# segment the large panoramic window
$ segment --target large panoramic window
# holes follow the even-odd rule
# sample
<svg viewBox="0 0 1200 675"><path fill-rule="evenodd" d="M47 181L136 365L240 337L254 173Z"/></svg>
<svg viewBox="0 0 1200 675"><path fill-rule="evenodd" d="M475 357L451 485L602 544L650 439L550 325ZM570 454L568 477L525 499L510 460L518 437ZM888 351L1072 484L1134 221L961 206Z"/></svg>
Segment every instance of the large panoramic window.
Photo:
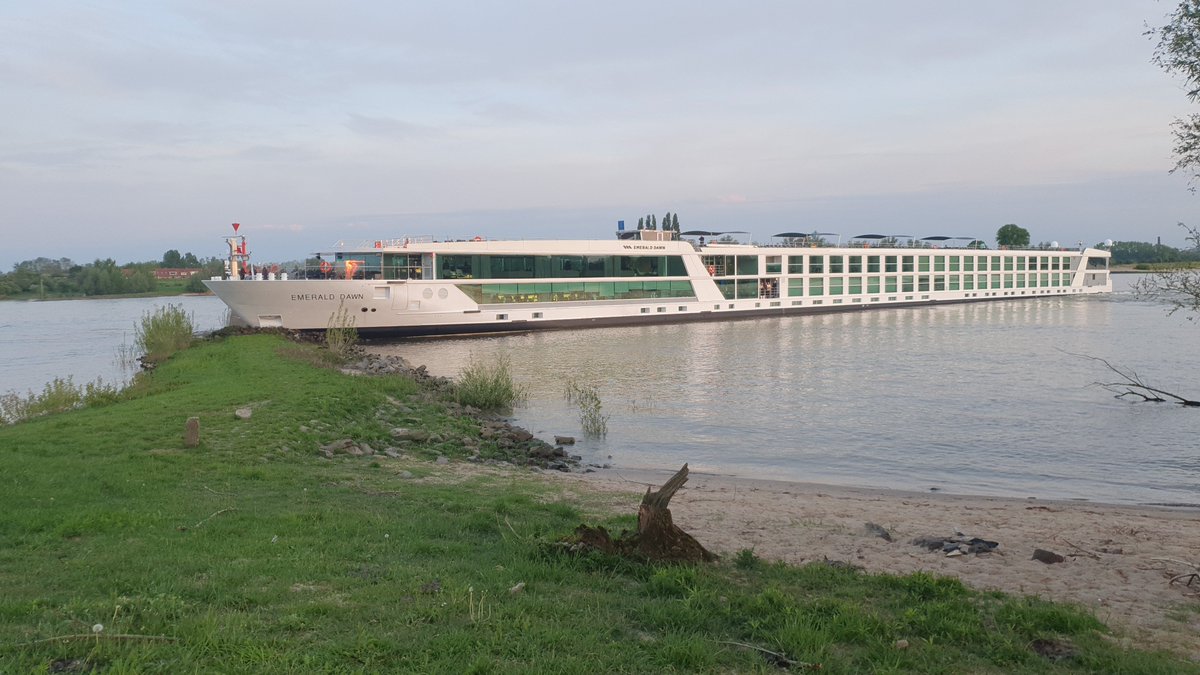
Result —
<svg viewBox="0 0 1200 675"><path fill-rule="evenodd" d="M633 281L603 282L563 282L484 284L460 284L456 286L478 304L492 304L621 300L655 298L690 298L695 296L691 283L686 281L651 280L647 281Z"/></svg>
<svg viewBox="0 0 1200 675"><path fill-rule="evenodd" d="M540 256L524 255L443 255L437 257L437 275L443 279L539 279L585 277L641 277L686 276L687 272L681 256L591 256L569 255Z"/></svg>

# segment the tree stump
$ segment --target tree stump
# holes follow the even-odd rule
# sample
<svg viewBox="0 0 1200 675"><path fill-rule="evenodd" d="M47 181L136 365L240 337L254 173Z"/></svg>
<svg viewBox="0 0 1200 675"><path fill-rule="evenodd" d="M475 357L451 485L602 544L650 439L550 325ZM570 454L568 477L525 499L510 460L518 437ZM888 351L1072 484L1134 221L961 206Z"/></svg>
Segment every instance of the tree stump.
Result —
<svg viewBox="0 0 1200 675"><path fill-rule="evenodd" d="M690 535L675 525L668 504L675 493L687 482L688 467L685 463L682 468L656 492L648 488L639 507L638 516L637 550L647 557L656 560L713 562L718 557L708 551Z"/></svg>
<svg viewBox="0 0 1200 675"><path fill-rule="evenodd" d="M613 540L603 527L593 528L582 524L576 531L578 546L608 553L633 554L655 561L688 562L710 562L717 559L716 555L708 551L690 535L674 524L668 505L673 496L687 482L688 468L687 463L656 492L648 487L638 510L638 529L636 533Z"/></svg>

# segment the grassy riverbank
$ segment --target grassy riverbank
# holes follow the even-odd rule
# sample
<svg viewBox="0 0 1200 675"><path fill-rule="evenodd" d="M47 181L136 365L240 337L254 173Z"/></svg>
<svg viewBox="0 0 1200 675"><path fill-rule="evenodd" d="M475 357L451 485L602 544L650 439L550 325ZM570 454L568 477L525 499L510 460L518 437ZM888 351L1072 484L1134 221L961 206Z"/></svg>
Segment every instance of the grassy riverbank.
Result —
<svg viewBox="0 0 1200 675"><path fill-rule="evenodd" d="M215 340L179 353L133 387L120 403L32 420L0 430L0 672L66 671L139 672L781 672L774 652L790 658L795 673L819 663L823 672L1197 672L1169 656L1125 651L1103 637L1104 628L1088 614L1044 602L969 591L956 581L920 575L901 577L867 575L837 564L790 567L760 563L749 551L703 567L652 566L563 552L552 544L584 520L618 529L634 525L631 514L613 516L600 496L568 494L519 469L490 470L463 462L469 445L489 454L475 421L453 415L407 378L347 376L327 367L324 352L267 334ZM319 455L319 446L347 437L379 449L394 445L390 431L398 426L428 431L428 439L404 449L402 459ZM184 421L191 415L201 418L201 447L183 448ZM235 420L234 409L251 407L251 419Z"/></svg>

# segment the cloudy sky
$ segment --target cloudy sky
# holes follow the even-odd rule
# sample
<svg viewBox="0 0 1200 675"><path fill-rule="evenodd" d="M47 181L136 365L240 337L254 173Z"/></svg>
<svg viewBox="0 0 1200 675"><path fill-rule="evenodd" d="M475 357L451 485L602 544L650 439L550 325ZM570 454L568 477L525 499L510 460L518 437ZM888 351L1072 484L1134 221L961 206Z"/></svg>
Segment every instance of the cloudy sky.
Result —
<svg viewBox="0 0 1200 675"><path fill-rule="evenodd" d="M1179 83L1152 66L1147 25L1161 25L1173 1L1013 0L1002 3L865 0L527 2L231 0L13 0L0 5L0 267L38 256L126 261L158 259L167 248L219 256L231 222L240 222L259 260L287 260L346 241L425 234L443 237L611 237L617 220L676 211L684 228L749 230L760 240L784 230L962 235L992 239L1000 224L1017 222L1037 241L1155 240L1181 246L1180 221L1193 222L1200 198L1172 168L1170 121L1191 111Z"/></svg>

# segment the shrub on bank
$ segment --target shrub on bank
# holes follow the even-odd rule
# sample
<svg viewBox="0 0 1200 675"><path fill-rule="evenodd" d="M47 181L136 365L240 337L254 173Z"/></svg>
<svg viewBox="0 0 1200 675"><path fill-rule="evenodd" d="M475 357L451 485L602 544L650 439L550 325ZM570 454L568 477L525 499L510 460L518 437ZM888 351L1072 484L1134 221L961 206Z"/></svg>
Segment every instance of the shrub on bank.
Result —
<svg viewBox="0 0 1200 675"><path fill-rule="evenodd" d="M115 385L103 383L100 379L81 386L77 385L68 377L54 379L45 385L41 393L30 392L24 396L12 391L0 396L0 424L12 424L43 415L61 412L78 408L115 402L120 397L120 389Z"/></svg>
<svg viewBox="0 0 1200 675"><path fill-rule="evenodd" d="M343 361L349 357L358 341L358 334L355 325L355 317L340 304L338 310L330 317L325 334L325 344L330 354Z"/></svg>
<svg viewBox="0 0 1200 675"><path fill-rule="evenodd" d="M526 392L524 387L514 382L511 372L510 361L506 356L501 356L495 362L485 363L477 360L473 357L461 374L454 388L454 399L461 405L469 405L482 410L503 410L511 408L525 398Z"/></svg>
<svg viewBox="0 0 1200 675"><path fill-rule="evenodd" d="M167 305L145 313L135 328L135 342L138 349L144 354L147 361L158 362L166 359L175 353L190 346L193 340L195 330L192 314L184 311L182 307L177 305Z"/></svg>

